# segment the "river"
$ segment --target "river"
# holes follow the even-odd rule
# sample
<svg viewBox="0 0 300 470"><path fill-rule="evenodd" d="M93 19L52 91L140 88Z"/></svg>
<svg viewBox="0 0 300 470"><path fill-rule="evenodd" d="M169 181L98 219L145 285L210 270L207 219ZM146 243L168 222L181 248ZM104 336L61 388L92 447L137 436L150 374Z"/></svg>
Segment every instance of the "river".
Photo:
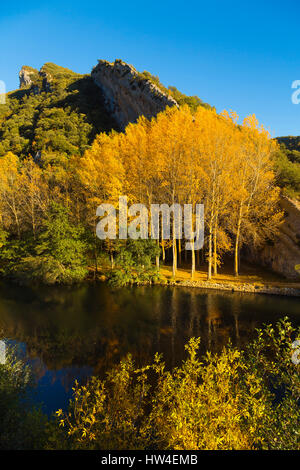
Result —
<svg viewBox="0 0 300 470"><path fill-rule="evenodd" d="M33 288L16 286L5 282L0 284L0 338L17 347L19 351L32 366L37 378L37 386L34 393L34 401L43 403L43 410L49 414L60 408L65 409L71 396L74 380L85 381L92 373L104 377L106 371L122 357L131 352L138 366L150 362L156 351L162 353L169 368L178 365L185 356L184 345L191 336L201 336L201 351L218 351L230 340L241 349L253 337L256 329L266 323L272 323L287 315L295 326L300 324L300 298L227 292L190 288L154 286L113 289L103 283L93 283L70 287L47 287Z"/></svg>

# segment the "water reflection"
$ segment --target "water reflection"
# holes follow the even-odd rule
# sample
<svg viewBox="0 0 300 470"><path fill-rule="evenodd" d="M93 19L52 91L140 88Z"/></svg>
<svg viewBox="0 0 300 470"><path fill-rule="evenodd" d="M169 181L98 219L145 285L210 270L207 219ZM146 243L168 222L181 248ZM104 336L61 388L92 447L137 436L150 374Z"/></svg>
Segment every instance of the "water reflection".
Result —
<svg viewBox="0 0 300 470"><path fill-rule="evenodd" d="M299 299L283 297L256 295L182 288L149 287L125 288L113 290L104 284L93 284L67 288L57 287L33 289L7 284L0 284L0 338L8 338L26 346L26 358L32 363L39 379L38 395L46 402L48 410L64 406L60 402L69 398L72 384L76 378L83 380L93 373L104 377L106 370L128 352L132 353L138 365L151 361L156 350L163 353L167 366L172 367L177 366L185 355L184 345L191 336L201 336L201 348L203 352L208 349L218 351L230 340L241 348L251 337L255 329L264 323L275 321L279 318L288 315L296 324L300 323Z"/></svg>

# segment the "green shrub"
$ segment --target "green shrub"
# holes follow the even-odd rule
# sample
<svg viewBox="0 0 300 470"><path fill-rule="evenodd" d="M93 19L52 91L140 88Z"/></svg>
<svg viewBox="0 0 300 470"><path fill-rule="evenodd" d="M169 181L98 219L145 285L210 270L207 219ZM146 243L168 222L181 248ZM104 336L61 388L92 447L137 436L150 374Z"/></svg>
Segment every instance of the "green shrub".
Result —
<svg viewBox="0 0 300 470"><path fill-rule="evenodd" d="M23 449L43 449L46 441L46 427L47 419L40 409L33 407L29 399L28 394L34 384L32 375L29 367L25 365L23 361L17 358L13 350L8 351L5 364L0 364L0 449L10 450Z"/></svg>
<svg viewBox="0 0 300 470"><path fill-rule="evenodd" d="M130 355L109 373L104 381L93 376L86 386L75 385L74 398L67 413L57 411L57 440L54 445L59 448L66 446L73 449L161 449L195 450L204 449L220 450L239 449L300 449L300 418L299 399L300 391L299 368L291 360L293 338L300 337L300 328L296 331L286 318L274 327L270 326L258 331L257 339L243 352L229 345L218 354L207 353L201 360L197 355L200 339L191 339L186 347L188 356L181 366L169 372L157 354L152 365L137 370Z"/></svg>

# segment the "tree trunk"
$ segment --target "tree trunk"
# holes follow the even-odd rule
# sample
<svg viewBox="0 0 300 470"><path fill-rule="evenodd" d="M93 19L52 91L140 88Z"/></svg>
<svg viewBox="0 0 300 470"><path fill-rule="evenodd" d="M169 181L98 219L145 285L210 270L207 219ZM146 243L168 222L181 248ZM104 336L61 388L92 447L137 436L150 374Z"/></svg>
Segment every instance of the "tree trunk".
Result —
<svg viewBox="0 0 300 470"><path fill-rule="evenodd" d="M165 248L163 236L163 227L161 222L161 238L162 254L162 261L165 262Z"/></svg>
<svg viewBox="0 0 300 470"><path fill-rule="evenodd" d="M96 241L95 239L94 251L95 265L95 269L94 278L95 280L98 272L98 264L97 249Z"/></svg>
<svg viewBox="0 0 300 470"><path fill-rule="evenodd" d="M242 218L242 204L241 202L239 213L239 217L237 227L236 237L235 241L234 260L234 275L237 276L239 275L239 250L240 238L240 234Z"/></svg>
<svg viewBox="0 0 300 470"><path fill-rule="evenodd" d="M173 218L173 239L172 248L173 260L173 264L172 275L174 279L176 277L177 267L177 245L175 229L175 218Z"/></svg>
<svg viewBox="0 0 300 470"><path fill-rule="evenodd" d="M192 259L192 263L191 278L194 279L195 271L195 255L194 242L194 238L192 241L192 253L191 251Z"/></svg>
<svg viewBox="0 0 300 470"><path fill-rule="evenodd" d="M208 260L208 280L210 280L212 276L212 229L210 226L209 233L209 243Z"/></svg>
<svg viewBox="0 0 300 470"><path fill-rule="evenodd" d="M36 231L35 216L35 212L33 199L31 197L31 205L30 203L31 214L32 228L34 240L36 240Z"/></svg>
<svg viewBox="0 0 300 470"><path fill-rule="evenodd" d="M214 246L213 263L214 275L217 275L217 227L215 223L214 232Z"/></svg>
<svg viewBox="0 0 300 470"><path fill-rule="evenodd" d="M32 225L33 237L35 241L36 239L36 229L35 220L36 219L32 218Z"/></svg>
<svg viewBox="0 0 300 470"><path fill-rule="evenodd" d="M111 262L111 268L114 269L114 259L112 251L110 254Z"/></svg>
<svg viewBox="0 0 300 470"><path fill-rule="evenodd" d="M21 239L20 226L19 219L17 214L15 210L15 213L14 213L17 229L18 239Z"/></svg>
<svg viewBox="0 0 300 470"><path fill-rule="evenodd" d="M173 264L172 275L173 279L175 279L177 271L177 249L176 230L175 217L175 213L173 213L173 241L172 245L173 259ZM174 203L174 194L173 196L173 205Z"/></svg>
<svg viewBox="0 0 300 470"><path fill-rule="evenodd" d="M181 247L182 249L181 245L181 241L182 240L178 239L178 246L179 262L179 266L181 266L182 257L181 256L181 252L182 251Z"/></svg>
<svg viewBox="0 0 300 470"><path fill-rule="evenodd" d="M239 238L240 237L236 236L235 246L234 263L234 275L237 276L239 275L239 261L238 263L239 255Z"/></svg>
<svg viewBox="0 0 300 470"><path fill-rule="evenodd" d="M173 236L172 252L173 254L173 264L172 275L175 280L177 269L177 250L175 234Z"/></svg>
<svg viewBox="0 0 300 470"><path fill-rule="evenodd" d="M200 265L200 252L199 248L196 252L196 261L198 268Z"/></svg>

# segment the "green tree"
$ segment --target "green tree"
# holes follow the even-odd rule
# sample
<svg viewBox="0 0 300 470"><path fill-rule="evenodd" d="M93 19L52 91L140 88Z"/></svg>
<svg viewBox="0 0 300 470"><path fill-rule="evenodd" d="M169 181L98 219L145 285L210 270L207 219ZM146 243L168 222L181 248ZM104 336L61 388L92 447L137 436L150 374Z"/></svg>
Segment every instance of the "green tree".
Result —
<svg viewBox="0 0 300 470"><path fill-rule="evenodd" d="M66 208L57 203L52 203L46 218L43 224L43 230L39 236L35 250L36 256L31 256L23 259L18 267L19 275L24 276L29 279L42 281L48 284L59 283L69 283L81 281L87 275L86 260L86 255L87 245L84 239L84 229L80 226L75 226L70 222L68 213Z"/></svg>

